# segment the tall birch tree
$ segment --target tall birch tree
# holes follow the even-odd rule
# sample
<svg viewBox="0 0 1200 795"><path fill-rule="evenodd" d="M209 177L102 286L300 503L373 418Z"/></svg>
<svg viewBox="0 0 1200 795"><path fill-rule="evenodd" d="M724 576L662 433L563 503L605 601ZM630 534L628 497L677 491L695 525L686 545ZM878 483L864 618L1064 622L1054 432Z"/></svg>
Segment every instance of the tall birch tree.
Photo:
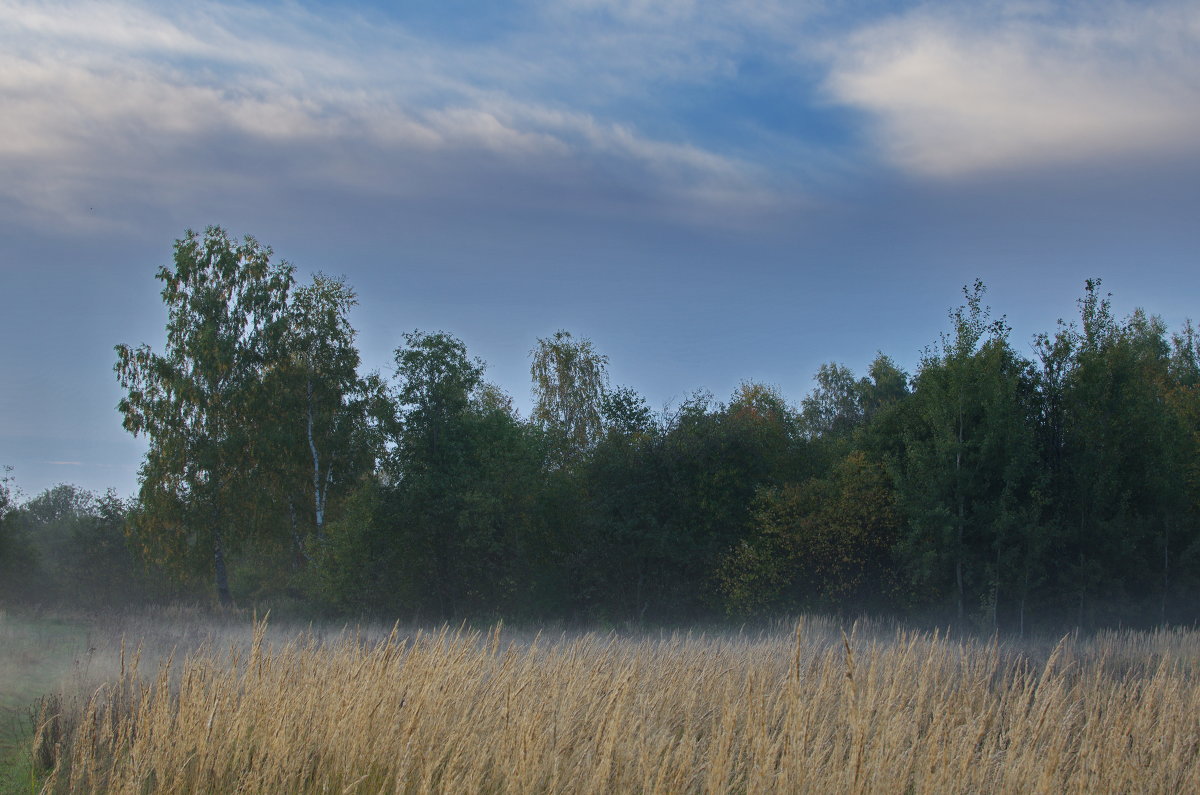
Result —
<svg viewBox="0 0 1200 795"><path fill-rule="evenodd" d="M248 512L238 508L255 492L254 481L269 445L264 442L265 374L275 368L287 322L287 300L294 279L291 265L271 262L272 251L248 236L238 244L219 227L209 227L202 236L191 230L175 243L173 266L160 267L155 277L164 284L161 294L168 311L165 349L160 355L149 346L117 345L116 375L126 394L118 404L126 430L147 437L150 446L141 473L141 504L137 521L145 547L157 547L167 558L189 564L196 562L189 550L207 550L219 602L232 604L227 568L229 550L253 530Z"/></svg>
<svg viewBox="0 0 1200 795"><path fill-rule="evenodd" d="M294 545L302 557L308 557L296 513L303 512L318 544L324 537L331 493L341 484L352 483L360 474L373 468L382 443L378 419L390 410L382 381L376 374L359 377L360 356L356 346L356 333L349 320L349 310L358 303L354 290L342 279L316 273L311 283L293 290L286 315L286 330L281 341L279 381L274 391L286 427L283 470L291 473L287 497Z"/></svg>
<svg viewBox="0 0 1200 795"><path fill-rule="evenodd" d="M575 460L599 438L602 432L603 402L608 386L607 368L608 358L596 352L590 340L576 340L569 332L561 330L549 338L540 339L532 352L531 374L533 382L534 406L531 419L552 435L558 454L558 465Z"/></svg>

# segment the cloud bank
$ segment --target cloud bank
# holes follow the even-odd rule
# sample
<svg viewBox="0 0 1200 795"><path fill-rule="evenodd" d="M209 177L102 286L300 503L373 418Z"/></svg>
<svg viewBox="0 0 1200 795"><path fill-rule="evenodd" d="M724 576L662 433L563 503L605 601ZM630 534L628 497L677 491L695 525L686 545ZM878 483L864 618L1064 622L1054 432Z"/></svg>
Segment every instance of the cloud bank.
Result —
<svg viewBox="0 0 1200 795"><path fill-rule="evenodd" d="M982 171L1112 157L1196 153L1200 139L1200 7L1194 3L964 4L921 8L864 26L828 50L831 66L827 87L835 101L860 109L874 121L874 140L884 157L905 170L920 175L951 177Z"/></svg>

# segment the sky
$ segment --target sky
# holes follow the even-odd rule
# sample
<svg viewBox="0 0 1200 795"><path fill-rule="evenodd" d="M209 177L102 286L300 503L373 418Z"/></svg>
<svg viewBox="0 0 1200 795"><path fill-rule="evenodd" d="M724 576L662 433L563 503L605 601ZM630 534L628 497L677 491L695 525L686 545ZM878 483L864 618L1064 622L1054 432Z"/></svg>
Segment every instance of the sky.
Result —
<svg viewBox="0 0 1200 795"><path fill-rule="evenodd" d="M571 0L356 2L0 1L0 460L25 498L62 481L132 496L145 443L120 427L114 345L147 343L161 351L165 313L154 276L186 229L218 225L237 236L251 233L306 278L314 272L345 276L360 296L353 317L366 369L392 374L392 351L412 329L450 331L488 364L487 376L529 410L529 350L562 328L607 354L612 384L633 386L657 409L677 404L698 389L725 400L743 380L774 384L793 403L805 396L821 363L836 360L861 373L880 350L910 371L944 330L964 284L983 279L994 314L1007 316L1016 348L1029 354L1031 336L1073 316L1086 278L1101 278L1120 316L1140 306L1177 328L1200 309L1200 4L1189 2L859 2L855 0Z"/></svg>

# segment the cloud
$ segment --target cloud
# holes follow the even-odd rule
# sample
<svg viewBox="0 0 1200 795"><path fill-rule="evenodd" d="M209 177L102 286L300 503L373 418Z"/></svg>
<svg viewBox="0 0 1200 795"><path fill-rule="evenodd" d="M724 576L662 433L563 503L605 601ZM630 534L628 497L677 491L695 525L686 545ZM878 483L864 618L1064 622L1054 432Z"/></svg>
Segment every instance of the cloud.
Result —
<svg viewBox="0 0 1200 795"><path fill-rule="evenodd" d="M950 177L984 171L1126 155L1196 153L1200 139L1200 6L1190 2L1126 3L1101 2L1092 4L955 4L920 7L900 16L868 24L824 51L831 67L826 87L834 101L862 110L875 122L875 141L888 160L917 175Z"/></svg>
<svg viewBox="0 0 1200 795"><path fill-rule="evenodd" d="M78 461L45 461L44 464L55 466L69 466L78 467L83 466L83 463Z"/></svg>
<svg viewBox="0 0 1200 795"><path fill-rule="evenodd" d="M812 205L809 191L857 180L883 162L920 177L940 178L1152 153L1193 155L1200 140L1200 10L1185 2L1065 4L920 4L888 17L870 3L672 0L571 0L522 3L498 30L463 37L397 17L320 5L193 2L0 0L0 205L43 227L137 227L142 208L174 208L190 219L234 194L249 204L282 203L297 189L315 196L339 193L475 207L521 204L528 212L625 214L702 226L755 224Z"/></svg>
<svg viewBox="0 0 1200 795"><path fill-rule="evenodd" d="M752 166L685 140L665 140L642 133L637 124L561 98L570 94L555 66L570 60L563 44L544 31L518 41L469 45L418 35L393 22L285 5L267 9L240 3L143 4L132 0L48 4L17 1L0 2L0 199L47 223L98 224L83 198L125 190L145 203L169 204L197 191L264 189L262 182L319 181L337 189L410 190L424 181L443 192L457 188L473 199L529 181L530 188L558 173L577 180L627 180L630 195L712 217L770 201ZM464 162L475 163L475 180L493 179L495 184L472 184Z"/></svg>

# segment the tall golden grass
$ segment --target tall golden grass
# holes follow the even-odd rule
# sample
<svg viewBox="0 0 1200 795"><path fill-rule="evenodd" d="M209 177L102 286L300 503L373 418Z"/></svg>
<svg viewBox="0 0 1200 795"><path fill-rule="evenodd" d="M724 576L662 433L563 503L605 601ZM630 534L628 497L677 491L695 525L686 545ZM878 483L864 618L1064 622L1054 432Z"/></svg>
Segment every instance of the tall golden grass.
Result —
<svg viewBox="0 0 1200 795"><path fill-rule="evenodd" d="M566 792L1183 792L1200 790L1200 635L1194 632L1110 633L1086 639L1068 638L1044 649L861 626L844 635L829 622L800 623L794 634L639 637L595 636L523 637L503 630L418 632L368 641L354 634L328 641L308 632L275 644L260 621L249 646L203 647L144 676L134 655L124 655L116 678L81 697L46 700L34 746L46 792Z"/></svg>

